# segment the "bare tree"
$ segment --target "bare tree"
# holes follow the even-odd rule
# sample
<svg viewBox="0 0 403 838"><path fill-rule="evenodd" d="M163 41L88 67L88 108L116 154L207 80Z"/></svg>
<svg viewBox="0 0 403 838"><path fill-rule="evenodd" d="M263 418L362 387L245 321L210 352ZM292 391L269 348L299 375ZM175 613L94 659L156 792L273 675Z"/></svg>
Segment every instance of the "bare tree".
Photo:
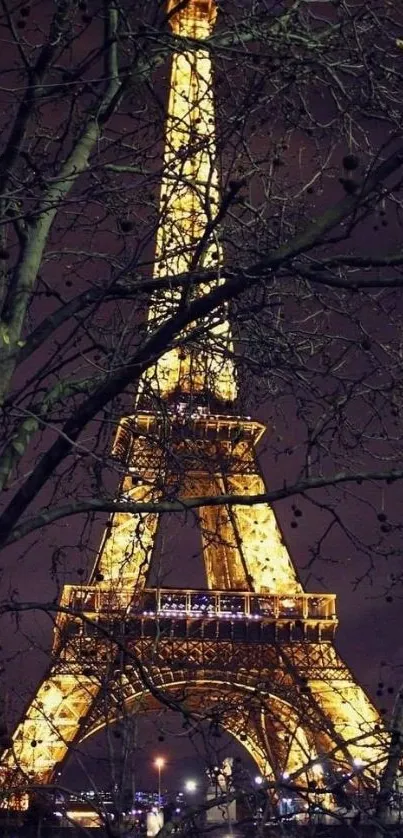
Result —
<svg viewBox="0 0 403 838"><path fill-rule="evenodd" d="M301 517L318 521L306 566L315 574L318 558L333 559L336 536L358 558L356 578L371 577L376 561L389 561L382 596L401 585L401 526L398 510L401 464L402 358L402 251L400 243L403 148L401 141L401 13L384 0L366 4L222 0L216 31L204 42L215 67L217 163L221 177L220 201L209 205L207 235L226 256L206 265L204 236L200 237L186 270L164 273L164 252L160 252L157 274L153 271L157 231L170 221L169 208L158 200L161 180L173 174L162 161L168 71L171 55L184 50L183 40L169 29L165 4L114 0L31 4L4 0L1 9L3 44L1 102L5 120L0 161L1 369L2 440L0 482L4 495L0 531L4 554L28 563L44 537L54 546L51 568L58 589L66 579L60 532L73 520L73 543L81 550L80 575L95 548L91 528L97 513L179 513L211 505L248 505L292 499L292 529L301 525ZM123 470L110 456L110 441L123 413L131 414L140 379L151 382L148 396L163 413L164 404L152 384L156 362L172 349L201 355L212 341L223 360L234 359L240 384L239 413L261 411L274 427L265 454L275 466L275 479L264 494L181 497L180 486L161 484L149 499L115 495ZM378 817L388 806L400 758L401 712L399 704L393 719L394 735ZM147 323L148 306L164 288L172 291L173 304L161 319ZM234 339L231 350L216 337L229 312ZM5 579L5 608L19 611L19 598ZM187 177L179 154L175 176L179 187ZM199 43L188 37L185 50L196 51ZM168 434L163 456L174 456ZM194 141L208 149L209 139L195 136Z"/></svg>

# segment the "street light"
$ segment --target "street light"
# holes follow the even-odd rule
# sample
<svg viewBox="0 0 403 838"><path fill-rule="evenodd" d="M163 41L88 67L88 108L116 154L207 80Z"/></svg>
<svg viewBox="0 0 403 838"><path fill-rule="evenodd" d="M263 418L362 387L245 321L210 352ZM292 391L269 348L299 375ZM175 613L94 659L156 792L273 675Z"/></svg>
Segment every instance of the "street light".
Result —
<svg viewBox="0 0 403 838"><path fill-rule="evenodd" d="M161 805L161 772L166 763L166 760L162 757L157 757L155 760L154 764L158 771L158 803L160 807Z"/></svg>
<svg viewBox="0 0 403 838"><path fill-rule="evenodd" d="M257 775L254 779L255 784L259 786L263 784L263 779L261 776Z"/></svg>
<svg viewBox="0 0 403 838"><path fill-rule="evenodd" d="M365 762L359 757L355 757L353 760L353 764L355 768L362 768L365 766Z"/></svg>
<svg viewBox="0 0 403 838"><path fill-rule="evenodd" d="M193 793L197 790L197 785L196 781L192 779L188 779L185 783L185 790L188 792Z"/></svg>

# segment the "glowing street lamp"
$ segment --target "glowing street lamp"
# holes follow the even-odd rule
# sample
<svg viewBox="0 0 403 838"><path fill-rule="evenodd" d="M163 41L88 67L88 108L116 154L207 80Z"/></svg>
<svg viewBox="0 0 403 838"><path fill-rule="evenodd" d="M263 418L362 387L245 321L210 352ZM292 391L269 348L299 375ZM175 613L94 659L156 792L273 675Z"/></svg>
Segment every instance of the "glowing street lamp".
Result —
<svg viewBox="0 0 403 838"><path fill-rule="evenodd" d="M254 780L255 784L259 786L263 784L263 780L262 776L258 775L254 777Z"/></svg>
<svg viewBox="0 0 403 838"><path fill-rule="evenodd" d="M166 760L162 757L157 757L154 762L154 764L158 771L158 801L160 807L161 805L161 772L164 767L166 763Z"/></svg>
<svg viewBox="0 0 403 838"><path fill-rule="evenodd" d="M355 757L353 760L353 764L355 768L362 768L365 766L365 762L360 758L359 757Z"/></svg>
<svg viewBox="0 0 403 838"><path fill-rule="evenodd" d="M197 788L197 784L195 780L191 779L188 779L185 783L185 788L186 792L193 793L195 792Z"/></svg>

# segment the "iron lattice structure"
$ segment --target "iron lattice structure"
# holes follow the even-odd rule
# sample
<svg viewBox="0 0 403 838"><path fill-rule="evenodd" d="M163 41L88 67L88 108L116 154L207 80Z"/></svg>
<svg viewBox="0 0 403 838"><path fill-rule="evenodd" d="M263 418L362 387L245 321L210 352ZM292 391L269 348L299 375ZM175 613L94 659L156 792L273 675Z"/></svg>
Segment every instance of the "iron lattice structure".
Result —
<svg viewBox="0 0 403 838"><path fill-rule="evenodd" d="M14 733L11 746L1 758L6 783L12 786L51 783L72 746L128 710L147 711L162 701L200 714L226 729L243 743L265 776L274 778L293 773L306 781L321 774L316 758L326 756L327 766L377 765L381 752L376 711L336 651L333 641L337 623L334 595L304 593L269 504L201 507L198 513L207 578L206 591L148 588L148 573L158 525L156 513L115 513L109 522L90 581L84 585L65 586L60 603L49 670ZM188 341L166 353L143 378L134 415L122 419L112 452L126 470L118 497L143 502L174 496L185 498L226 494L255 495L266 491L255 448L265 428L255 420L235 415L236 386L230 328L225 316L207 329L201 349ZM168 2L171 28L177 37L178 51L173 55L161 199L161 223L156 240L155 277L184 273L197 264L218 270L223 257L215 232L208 234L220 201L215 149L211 62L202 41L212 33L216 15L215 0L191 0L179 12ZM162 324L179 303L178 292L163 290L152 299L148 320L150 330Z"/></svg>

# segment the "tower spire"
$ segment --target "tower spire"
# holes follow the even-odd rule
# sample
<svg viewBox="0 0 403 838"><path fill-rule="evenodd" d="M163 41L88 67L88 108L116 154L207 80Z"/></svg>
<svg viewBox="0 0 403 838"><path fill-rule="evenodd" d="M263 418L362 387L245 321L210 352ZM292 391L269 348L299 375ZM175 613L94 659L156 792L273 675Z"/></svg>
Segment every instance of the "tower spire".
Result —
<svg viewBox="0 0 403 838"><path fill-rule="evenodd" d="M150 307L148 321L150 329L156 328L196 293L211 291L212 284L193 290L187 278L194 271L204 269L214 270L219 281L222 252L216 220L220 205L216 152L212 67L208 51L201 43L212 34L217 12L215 0L191 0L185 5L177 0L169 0L168 10L171 29L178 38L178 45L172 59L171 82L166 126L163 176L160 195L159 226L157 234L154 278L185 275L184 290L165 290L155 294ZM149 386L164 399L189 396L195 401L212 396L215 402L226 403L234 401L237 392L232 355L232 344L228 320L222 319L214 325L207 324L198 342L192 340L190 328L178 347L167 352L145 376L142 388ZM200 40L200 46L189 46L185 39Z"/></svg>

